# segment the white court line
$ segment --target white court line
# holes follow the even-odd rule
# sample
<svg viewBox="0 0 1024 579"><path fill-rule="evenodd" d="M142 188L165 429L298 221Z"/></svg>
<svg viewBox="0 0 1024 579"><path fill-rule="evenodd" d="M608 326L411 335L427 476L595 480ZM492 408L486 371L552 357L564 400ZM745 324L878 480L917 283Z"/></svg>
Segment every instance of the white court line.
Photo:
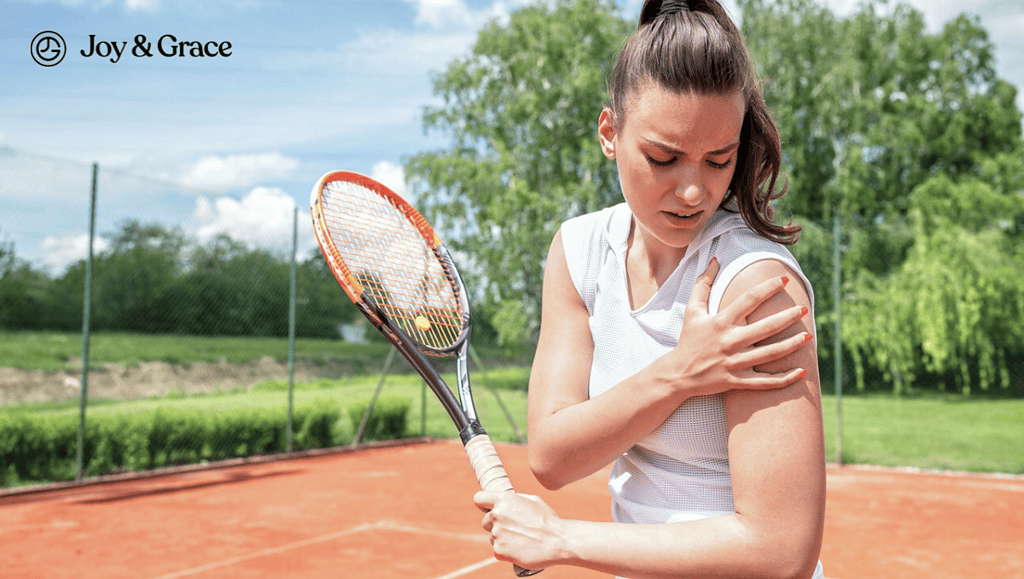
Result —
<svg viewBox="0 0 1024 579"><path fill-rule="evenodd" d="M454 579L483 568L498 562L494 557L486 559L474 564L470 565L435 579Z"/></svg>
<svg viewBox="0 0 1024 579"><path fill-rule="evenodd" d="M334 533L266 549L245 555L231 558L197 567L160 576L156 579L175 579L188 576L258 558L287 551L293 549L339 538L348 535L386 527L388 523L377 523L362 525Z"/></svg>
<svg viewBox="0 0 1024 579"><path fill-rule="evenodd" d="M489 538L484 532L468 533L459 533L420 528L387 521L382 521L377 524L377 528L417 534L426 535L442 538L454 539L462 541L481 542L488 542Z"/></svg>
<svg viewBox="0 0 1024 579"><path fill-rule="evenodd" d="M310 545L324 542L361 532L382 529L402 532L422 534L444 538L456 539L464 541L487 541L487 537L480 533L457 533L418 528L387 521L380 521L375 523L361 525L341 531L279 546L265 549L251 553L160 576L155 579L176 579L193 575L212 570ZM458 570L437 579L452 579L487 566L498 561L492 558Z"/></svg>

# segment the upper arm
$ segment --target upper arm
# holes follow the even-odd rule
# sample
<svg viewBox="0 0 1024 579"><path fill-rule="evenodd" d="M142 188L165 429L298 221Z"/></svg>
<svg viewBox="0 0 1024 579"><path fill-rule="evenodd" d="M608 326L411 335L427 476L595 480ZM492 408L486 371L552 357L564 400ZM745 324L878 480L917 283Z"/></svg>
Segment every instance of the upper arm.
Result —
<svg viewBox="0 0 1024 579"><path fill-rule="evenodd" d="M589 398L589 379L594 347L589 327L589 313L570 276L559 230L553 239L546 263L544 276L540 335L531 371L528 396L528 434L533 440L535 431L547 417L563 409L585 401Z"/></svg>
<svg viewBox="0 0 1024 579"><path fill-rule="evenodd" d="M738 390L725 393L725 403L729 432L728 449L736 512L757 532L774 544L773 548L789 549L793 560L803 565L816 563L820 548L823 523L825 494L824 453L819 375L815 347L805 347L784 358L759 368L764 371L779 372L798 367L808 370L806 376L789 386L778 390ZM763 304L747 318L752 322L795 305L811 306L809 293L800 281L800 277L779 260L758 261L746 268L732 281L723 298L723 308L748 288L769 277L787 275L792 280L784 290ZM801 332L814 332L812 316L807 316L770 341L774 341Z"/></svg>

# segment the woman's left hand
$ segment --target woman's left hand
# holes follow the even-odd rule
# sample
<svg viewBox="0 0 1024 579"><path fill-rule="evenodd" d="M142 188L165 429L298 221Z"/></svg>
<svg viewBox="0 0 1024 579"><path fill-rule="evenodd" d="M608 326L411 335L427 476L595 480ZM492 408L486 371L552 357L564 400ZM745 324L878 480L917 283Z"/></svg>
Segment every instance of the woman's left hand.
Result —
<svg viewBox="0 0 1024 579"><path fill-rule="evenodd" d="M567 555L565 537L561 534L563 521L551 507L538 497L510 492L500 493L480 491L473 498L476 506L486 513L482 521L483 529L489 533L495 556L498 560L512 562L527 569L541 569L565 561Z"/></svg>

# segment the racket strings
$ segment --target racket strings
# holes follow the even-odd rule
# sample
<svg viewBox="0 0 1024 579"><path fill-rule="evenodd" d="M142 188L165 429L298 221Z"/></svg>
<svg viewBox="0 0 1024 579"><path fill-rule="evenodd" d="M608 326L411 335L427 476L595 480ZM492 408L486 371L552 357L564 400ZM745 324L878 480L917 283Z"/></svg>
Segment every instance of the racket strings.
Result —
<svg viewBox="0 0 1024 579"><path fill-rule="evenodd" d="M407 215L394 201L358 184L336 181L325 185L321 197L321 205L327 231L339 254L355 280L392 321L414 340L432 350L445 350L456 343L465 326L460 300L452 274Z"/></svg>

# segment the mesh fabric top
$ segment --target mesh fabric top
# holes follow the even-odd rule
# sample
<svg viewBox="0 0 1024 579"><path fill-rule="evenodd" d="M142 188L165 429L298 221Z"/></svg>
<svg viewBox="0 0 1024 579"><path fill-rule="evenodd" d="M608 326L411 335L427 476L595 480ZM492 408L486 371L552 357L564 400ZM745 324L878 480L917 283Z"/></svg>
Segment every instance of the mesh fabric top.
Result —
<svg viewBox="0 0 1024 579"><path fill-rule="evenodd" d="M763 238L748 229L740 216L719 210L689 248L684 259L649 302L634 310L630 308L625 271L627 242L632 216L626 204L620 205L567 221L560 229L570 275L591 316L590 327L595 347L590 382L590 397L598 396L653 362L676 346L683 324L685 309L696 277L706 269L713 255L722 265L712 290L710 312L717 313L723 292L735 275L749 264L762 259L779 259L799 274L810 295L812 289L789 252L781 245ZM681 405L660 427L615 461L609 484L613 500L613 517L617 522L660 523L734 512L727 446L727 424L722 394L691 398Z"/></svg>

